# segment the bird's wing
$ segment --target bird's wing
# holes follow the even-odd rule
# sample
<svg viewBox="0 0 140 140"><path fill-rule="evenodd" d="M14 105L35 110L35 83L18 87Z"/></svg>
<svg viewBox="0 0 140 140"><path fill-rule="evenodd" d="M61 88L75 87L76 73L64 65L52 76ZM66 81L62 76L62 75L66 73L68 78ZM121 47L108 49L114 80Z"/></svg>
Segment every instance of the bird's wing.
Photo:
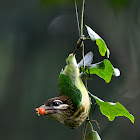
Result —
<svg viewBox="0 0 140 140"><path fill-rule="evenodd" d="M65 95L67 96L72 100L74 108L75 108L79 107L81 102L82 96L81 92L75 85L69 77L62 73L60 73L58 83L58 96Z"/></svg>

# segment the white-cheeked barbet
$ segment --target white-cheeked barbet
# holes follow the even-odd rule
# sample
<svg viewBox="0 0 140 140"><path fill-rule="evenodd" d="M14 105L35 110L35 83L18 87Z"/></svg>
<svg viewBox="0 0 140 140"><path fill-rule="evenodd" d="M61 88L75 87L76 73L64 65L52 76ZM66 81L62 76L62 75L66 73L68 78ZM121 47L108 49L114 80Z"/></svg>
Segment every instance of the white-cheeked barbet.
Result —
<svg viewBox="0 0 140 140"><path fill-rule="evenodd" d="M75 56L75 54L70 54L66 60L67 65L65 66L64 70L62 70L59 76L58 85L58 97L52 98L46 101L45 104L36 109L38 114L47 115L47 116L60 122L65 124L66 125L71 128L77 128L85 121L89 114L90 108L90 98L88 94L88 92L80 77L79 69L83 64L83 60L78 64L77 64ZM85 57L84 61L86 66L92 62L93 55L90 51Z"/></svg>

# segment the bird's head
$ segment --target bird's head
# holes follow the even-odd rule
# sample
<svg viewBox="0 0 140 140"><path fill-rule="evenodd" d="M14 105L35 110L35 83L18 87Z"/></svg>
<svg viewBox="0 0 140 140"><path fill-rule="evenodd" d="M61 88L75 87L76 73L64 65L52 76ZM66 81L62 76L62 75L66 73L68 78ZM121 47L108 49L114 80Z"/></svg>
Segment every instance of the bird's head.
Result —
<svg viewBox="0 0 140 140"><path fill-rule="evenodd" d="M68 119L71 114L73 114L74 109L73 106L72 102L68 96L64 95L58 97L52 98L46 101L44 105L43 105L38 108L36 108L37 114L40 115L40 114L42 115L46 115L51 118L56 120L62 123L64 123L66 119Z"/></svg>

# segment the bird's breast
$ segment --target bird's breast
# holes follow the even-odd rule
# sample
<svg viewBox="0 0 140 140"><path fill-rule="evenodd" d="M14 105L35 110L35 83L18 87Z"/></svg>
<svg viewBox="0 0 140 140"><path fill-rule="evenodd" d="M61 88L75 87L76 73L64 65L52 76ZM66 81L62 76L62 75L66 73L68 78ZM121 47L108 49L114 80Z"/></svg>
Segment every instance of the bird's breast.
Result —
<svg viewBox="0 0 140 140"><path fill-rule="evenodd" d="M90 108L90 104L85 105L87 106L82 106L82 105L76 110L75 111L72 116L68 117L70 118L66 120L65 121L64 123L69 127L73 129L78 128L86 119L88 117Z"/></svg>

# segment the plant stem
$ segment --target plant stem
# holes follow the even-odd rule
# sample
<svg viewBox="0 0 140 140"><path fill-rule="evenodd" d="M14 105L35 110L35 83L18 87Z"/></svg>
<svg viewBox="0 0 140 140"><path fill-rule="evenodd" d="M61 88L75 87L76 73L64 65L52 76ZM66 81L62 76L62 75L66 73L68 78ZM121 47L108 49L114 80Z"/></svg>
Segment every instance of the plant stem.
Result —
<svg viewBox="0 0 140 140"><path fill-rule="evenodd" d="M85 0L83 0L82 5L81 20L81 32L80 33L82 38L83 34L83 22L84 14L84 10Z"/></svg>
<svg viewBox="0 0 140 140"><path fill-rule="evenodd" d="M76 0L75 1L75 9L76 15L77 23L79 35L80 38L80 29L79 20L78 13L77 4Z"/></svg>
<svg viewBox="0 0 140 140"><path fill-rule="evenodd" d="M85 0L82 1L82 5L81 18L81 25L80 34L82 38L83 36L83 26L84 12ZM84 56L84 44L82 40L81 48L82 46L82 50L83 62L84 69L85 71L85 67ZM85 83L87 83L86 81L85 79ZM87 84L86 85L87 88Z"/></svg>
<svg viewBox="0 0 140 140"><path fill-rule="evenodd" d="M88 121L85 121L85 126L83 132L83 140L85 140L86 134L87 129Z"/></svg>
<svg viewBox="0 0 140 140"><path fill-rule="evenodd" d="M85 36L83 34L83 26L84 12L85 0L82 1L82 5L81 18L81 24L80 33L80 37L81 37ZM83 132L83 140L85 140L86 134L87 129L88 121L85 121L85 126ZM84 55L84 45L83 40L81 44L82 50L83 62L84 70L85 72L85 68ZM87 89L87 81L85 78L85 84ZM88 118L89 118L89 117L88 116Z"/></svg>
<svg viewBox="0 0 140 140"><path fill-rule="evenodd" d="M95 103L95 106L93 111L93 115L94 117L95 110L97 106L97 103Z"/></svg>
<svg viewBox="0 0 140 140"><path fill-rule="evenodd" d="M85 73L85 67L84 54L84 45L83 40L81 45L82 47L82 53L83 61L84 71Z"/></svg>
<svg viewBox="0 0 140 140"><path fill-rule="evenodd" d="M93 127L91 121L90 123L90 119L88 122L90 126L91 131L93 131Z"/></svg>

